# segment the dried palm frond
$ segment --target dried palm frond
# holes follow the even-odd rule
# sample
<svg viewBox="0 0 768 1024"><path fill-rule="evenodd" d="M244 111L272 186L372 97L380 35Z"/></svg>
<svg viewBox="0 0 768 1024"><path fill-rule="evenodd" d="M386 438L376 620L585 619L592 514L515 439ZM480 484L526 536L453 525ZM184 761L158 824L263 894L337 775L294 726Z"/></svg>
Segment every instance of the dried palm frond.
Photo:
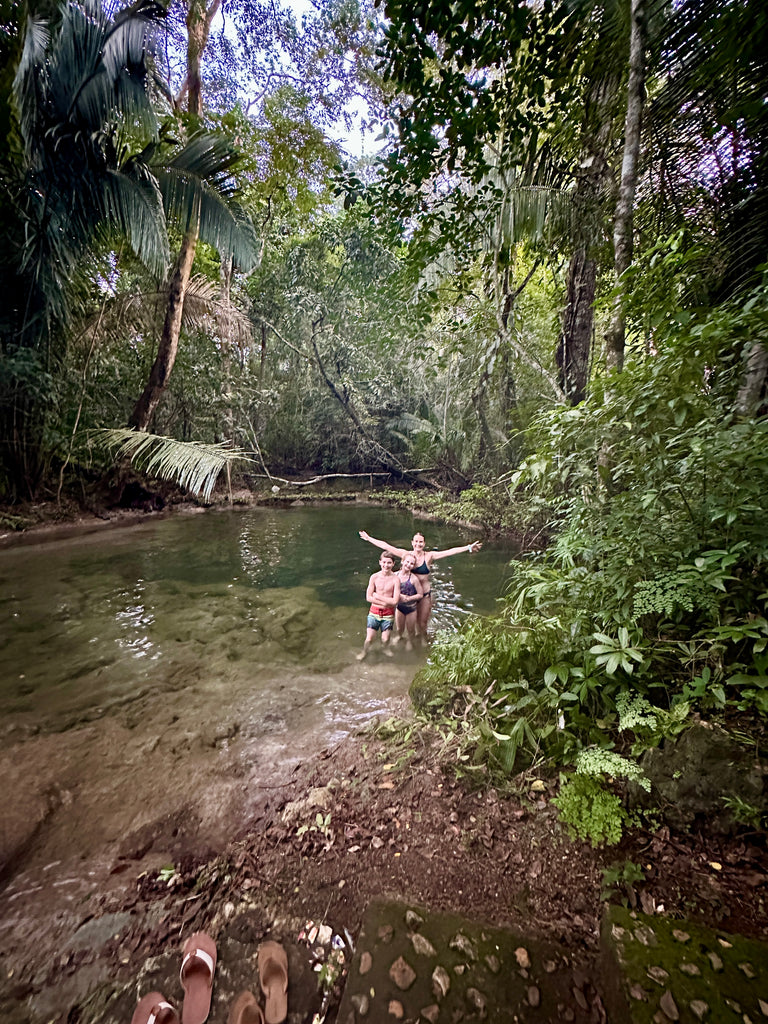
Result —
<svg viewBox="0 0 768 1024"><path fill-rule="evenodd" d="M227 442L216 444L205 444L198 442L185 442L163 436L150 434L125 428L95 430L91 436L97 446L113 450L116 458L128 458L135 467L148 474L163 480L171 480L207 501L210 497L221 470L229 463L237 461L254 461L242 450L234 447Z"/></svg>

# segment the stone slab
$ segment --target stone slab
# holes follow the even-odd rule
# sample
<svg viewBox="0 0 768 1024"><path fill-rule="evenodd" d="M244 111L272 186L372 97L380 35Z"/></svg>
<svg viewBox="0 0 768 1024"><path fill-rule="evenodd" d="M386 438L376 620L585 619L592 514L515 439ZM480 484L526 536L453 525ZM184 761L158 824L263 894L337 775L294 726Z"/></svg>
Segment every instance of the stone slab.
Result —
<svg viewBox="0 0 768 1024"><path fill-rule="evenodd" d="M400 902L376 901L367 907L338 1016L338 1024L357 1024L364 1021L379 1024L395 1021L444 1024L484 1020L507 1024L543 1024L551 1022L605 1021L602 999L590 978L572 966L572 960L562 947L535 941L510 931L489 927L454 914L438 913Z"/></svg>
<svg viewBox="0 0 768 1024"><path fill-rule="evenodd" d="M607 958L607 970L613 964L626 1004L626 1024L666 1024L670 1021L679 1021L683 1024L757 1024L768 1021L768 944L704 927L695 923L645 915L620 907L609 907L603 917L602 942Z"/></svg>

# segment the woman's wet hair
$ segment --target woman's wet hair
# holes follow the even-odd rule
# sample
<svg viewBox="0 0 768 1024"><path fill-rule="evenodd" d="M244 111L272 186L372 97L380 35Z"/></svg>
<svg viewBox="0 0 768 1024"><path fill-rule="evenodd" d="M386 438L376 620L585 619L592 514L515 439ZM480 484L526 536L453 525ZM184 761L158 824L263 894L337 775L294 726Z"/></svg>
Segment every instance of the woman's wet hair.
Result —
<svg viewBox="0 0 768 1024"><path fill-rule="evenodd" d="M425 537L424 536L421 532L418 532L413 535L413 538L415 541L416 537L421 537L421 539L425 541Z"/></svg>

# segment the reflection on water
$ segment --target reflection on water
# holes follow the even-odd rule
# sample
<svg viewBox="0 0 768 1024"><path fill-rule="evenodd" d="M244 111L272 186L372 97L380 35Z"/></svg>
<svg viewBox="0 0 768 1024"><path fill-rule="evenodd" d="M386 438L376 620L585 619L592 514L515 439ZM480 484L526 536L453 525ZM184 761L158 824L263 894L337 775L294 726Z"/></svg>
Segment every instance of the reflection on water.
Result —
<svg viewBox="0 0 768 1024"><path fill-rule="evenodd" d="M404 547L416 528L425 530L429 547L448 547L466 539L457 529L420 524L401 512L352 506L261 509L182 516L112 533L0 552L0 652L4 668L0 684L0 711L6 719L45 731L63 729L78 720L106 715L146 692L193 690L216 704L237 700L242 713L268 727L308 703L332 718L353 698L364 718L368 701L374 703L384 675L403 693L419 661L400 652L390 665L354 666L354 655L365 636L365 589L369 574L376 570L380 552L357 537L359 528ZM511 551L485 547L477 556L461 555L439 563L432 577L436 601L434 628L451 628L471 612L490 612L503 589Z"/></svg>

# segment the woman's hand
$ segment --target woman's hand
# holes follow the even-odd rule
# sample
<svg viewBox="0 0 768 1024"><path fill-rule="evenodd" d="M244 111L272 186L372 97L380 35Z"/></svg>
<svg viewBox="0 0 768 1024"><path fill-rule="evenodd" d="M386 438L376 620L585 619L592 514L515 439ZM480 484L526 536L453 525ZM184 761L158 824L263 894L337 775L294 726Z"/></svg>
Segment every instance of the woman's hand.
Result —
<svg viewBox="0 0 768 1024"><path fill-rule="evenodd" d="M360 538L366 541L370 540L369 534L366 531L362 530L359 533Z"/></svg>

